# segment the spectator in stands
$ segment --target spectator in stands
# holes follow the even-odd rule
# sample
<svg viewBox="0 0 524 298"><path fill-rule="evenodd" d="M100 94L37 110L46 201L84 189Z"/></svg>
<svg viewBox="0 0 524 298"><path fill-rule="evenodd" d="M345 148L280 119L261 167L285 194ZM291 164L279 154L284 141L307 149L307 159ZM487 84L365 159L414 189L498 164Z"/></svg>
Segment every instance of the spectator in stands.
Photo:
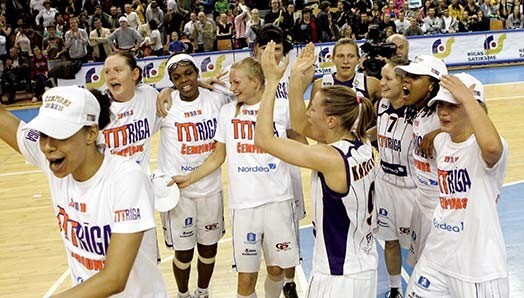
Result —
<svg viewBox="0 0 524 298"><path fill-rule="evenodd" d="M128 19L129 27L134 29L137 30L138 28L142 23L138 15L135 11L133 11L132 5L128 3L129 4L125 4L124 9L126 18Z"/></svg>
<svg viewBox="0 0 524 298"><path fill-rule="evenodd" d="M228 22L227 14L223 13L219 15L218 21L216 24L216 38L218 43L218 40L222 40L229 41L229 44L221 46L226 48L219 48L218 50L232 49L231 48L232 28L232 24Z"/></svg>
<svg viewBox="0 0 524 298"><path fill-rule="evenodd" d="M482 9L477 12L476 24L473 26L472 31L489 31L490 29L490 19L489 17L484 15Z"/></svg>
<svg viewBox="0 0 524 298"><path fill-rule="evenodd" d="M158 25L158 31L163 32L164 13L157 3L157 1L153 0L146 9L146 20L148 23L151 19L152 21L154 18Z"/></svg>
<svg viewBox="0 0 524 298"><path fill-rule="evenodd" d="M463 6L460 4L459 5L459 0L451 0L451 4L448 6L449 14L450 16L454 17L459 20L462 18L463 13L462 13L464 10Z"/></svg>
<svg viewBox="0 0 524 298"><path fill-rule="evenodd" d="M194 47L196 52L208 52L213 50L214 38L215 40L214 33L213 24L208 20L203 12L199 12L197 16L198 19L198 23L196 23L191 34L192 38L194 42Z"/></svg>
<svg viewBox="0 0 524 298"><path fill-rule="evenodd" d="M188 46L178 38L178 33L175 31L173 31L170 36L170 37L167 38L168 41L167 50L170 56L171 55L187 52Z"/></svg>
<svg viewBox="0 0 524 298"><path fill-rule="evenodd" d="M18 31L15 36L15 39L14 44L19 50L19 54L24 56L28 58L32 55L31 50L31 41L27 34L27 32L29 29L27 24L23 23Z"/></svg>
<svg viewBox="0 0 524 298"><path fill-rule="evenodd" d="M343 1L339 0L338 2L337 0L337 10L334 14L334 20L338 27L342 29L343 26L345 25L348 18L348 14L352 12L348 9L348 10L345 9Z"/></svg>
<svg viewBox="0 0 524 298"><path fill-rule="evenodd" d="M330 29L329 21L328 19L328 15L330 7L330 2L325 0L321 2L320 7L319 5L320 10L318 13L316 18L317 30L319 34L319 38L320 42L327 42L332 41L333 37L333 35Z"/></svg>
<svg viewBox="0 0 524 298"><path fill-rule="evenodd" d="M446 8L443 13L443 15L441 19L441 33L456 33L458 30L458 20L454 17L449 15L449 10L450 9Z"/></svg>
<svg viewBox="0 0 524 298"><path fill-rule="evenodd" d="M95 12L89 18L89 29L94 28L94 20L99 18L102 24L102 27L107 28L109 27L109 21L110 15L102 11L102 6L100 5L96 5L95 8Z"/></svg>
<svg viewBox="0 0 524 298"><path fill-rule="evenodd" d="M44 27L42 28L46 28L55 18L55 15L59 13L58 12L55 8L51 7L51 2L47 0L43 2L44 9L40 10L38 14L35 19L35 23Z"/></svg>
<svg viewBox="0 0 524 298"><path fill-rule="evenodd" d="M74 17L69 19L70 29L64 35L65 46L67 50L69 58L72 60L78 60L83 63L87 63L87 55L88 35L86 31L78 27L78 18Z"/></svg>
<svg viewBox="0 0 524 298"><path fill-rule="evenodd" d="M442 18L445 9L448 9L448 4L447 6L446 0L438 0L438 3L436 7L435 8L435 15L440 18Z"/></svg>
<svg viewBox="0 0 524 298"><path fill-rule="evenodd" d="M389 0L387 6L384 6L382 9L382 13L383 15L388 14L390 15L391 19L397 19L400 12L400 10L396 8L394 0Z"/></svg>
<svg viewBox="0 0 524 298"><path fill-rule="evenodd" d="M467 10L464 10L462 16L462 17L458 24L458 32L469 32L473 30L470 28L472 23L474 19L476 24L476 17L477 17L476 13L471 16L469 14Z"/></svg>
<svg viewBox="0 0 524 298"><path fill-rule="evenodd" d="M281 27L283 24L283 15L284 11L281 8L280 0L270 0L271 10L265 15L264 19L264 23L267 24L272 23L277 26Z"/></svg>
<svg viewBox="0 0 524 298"><path fill-rule="evenodd" d="M393 43L397 46L395 56L400 56L408 60L409 44L407 39L404 35L400 34L394 34L390 36L386 39L387 44L388 43Z"/></svg>
<svg viewBox="0 0 524 298"><path fill-rule="evenodd" d="M7 94L8 98L8 103L12 103L15 98L17 90L30 90L30 65L29 61L26 57L19 55L19 50L16 46L12 46L9 50L9 54L5 62L4 70L2 76L3 91Z"/></svg>
<svg viewBox="0 0 524 298"><path fill-rule="evenodd" d="M247 23L249 19L249 8L245 5L244 0L240 0L238 5L235 9L236 15L234 20L235 36L235 44L234 48L244 48L248 47L247 38Z"/></svg>
<svg viewBox="0 0 524 298"><path fill-rule="evenodd" d="M513 12L508 16L507 23L507 29L520 29L524 28L524 19L520 11L520 7L518 6L513 6Z"/></svg>
<svg viewBox="0 0 524 298"><path fill-rule="evenodd" d="M405 18L405 13L404 11L400 11L399 14L399 16L397 20L395 20L395 25L397 29L397 33L403 34L405 30L406 29L410 26L410 22L406 19Z"/></svg>
<svg viewBox="0 0 524 298"><path fill-rule="evenodd" d="M185 36L191 36L192 31L193 32L195 24L197 24L197 17L196 13L192 12L191 14L190 12L190 19L184 26L183 32Z"/></svg>
<svg viewBox="0 0 524 298"><path fill-rule="evenodd" d="M441 20L435 14L435 8L431 7L433 8L429 8L428 13L428 14L424 19L423 32L425 29L425 33L430 34L438 34L440 33L441 25ZM449 11L448 9L448 13L449 15Z"/></svg>
<svg viewBox="0 0 524 298"><path fill-rule="evenodd" d="M78 27L85 30L87 32L91 31L91 27L89 23L89 15L87 11L88 10L82 10L78 17Z"/></svg>
<svg viewBox="0 0 524 298"><path fill-rule="evenodd" d="M355 34L358 40L359 39L364 39L368 31L368 28L371 23L367 12L361 12L360 15L360 20L357 24L355 30Z"/></svg>
<svg viewBox="0 0 524 298"><path fill-rule="evenodd" d="M114 32L120 25L120 15L118 14L118 10L116 6L112 5L110 9L110 15L108 19L108 27L106 28L110 29L111 32Z"/></svg>
<svg viewBox="0 0 524 298"><path fill-rule="evenodd" d="M491 18L498 18L498 5L492 5L492 4L491 0L484 0L483 4L480 5L480 9L483 13L484 16Z"/></svg>
<svg viewBox="0 0 524 298"><path fill-rule="evenodd" d="M283 23L281 27L283 29L285 37L286 36L291 36L292 34L291 32L295 22L295 6L293 3L289 3L286 10L283 14Z"/></svg>
<svg viewBox="0 0 524 298"><path fill-rule="evenodd" d="M411 36L420 35L424 35L424 33L422 29L419 26L416 18L411 18L410 21L411 26L407 28L404 33L405 36Z"/></svg>
<svg viewBox="0 0 524 298"><path fill-rule="evenodd" d="M246 24L246 35L248 38L250 44L254 42L258 33L263 26L264 24L264 19L261 19L259 14L259 10L255 8L251 11L251 18Z"/></svg>
<svg viewBox="0 0 524 298"><path fill-rule="evenodd" d="M385 32L386 28L391 27L392 27L393 31L393 32L397 32L395 22L391 19L391 15L388 13L382 15L382 20L378 25L381 32Z"/></svg>
<svg viewBox="0 0 524 298"><path fill-rule="evenodd" d="M117 50L121 50L135 52L144 39L137 31L129 27L127 19L124 15L119 18L120 27L113 32L108 38L112 45L113 51Z"/></svg>
<svg viewBox="0 0 524 298"><path fill-rule="evenodd" d="M140 21L142 24L146 22L145 15L145 9L140 0L133 0L131 6L132 4L133 9L137 14L139 17Z"/></svg>
<svg viewBox="0 0 524 298"><path fill-rule="evenodd" d="M92 57L94 61L98 62L102 62L112 53L112 49L111 44L108 39L108 37L111 33L108 28L103 27L101 19L95 17L94 22L94 28L89 34L89 44L92 48Z"/></svg>
<svg viewBox="0 0 524 298"><path fill-rule="evenodd" d="M340 28L340 38L347 38L355 40L356 38L354 31L351 25L347 22Z"/></svg>
<svg viewBox="0 0 524 298"><path fill-rule="evenodd" d="M32 101L35 102L41 99L42 94L44 93L47 80L48 66L47 58L42 52L39 46L35 46L33 49L33 56L31 62L30 74L31 78L35 83L34 95Z"/></svg>
<svg viewBox="0 0 524 298"><path fill-rule="evenodd" d="M7 23L4 15L0 15L0 35L1 35L5 36L6 40L6 47L10 47L11 45L11 35L13 32L13 30L11 24Z"/></svg>
<svg viewBox="0 0 524 298"><path fill-rule="evenodd" d="M293 35L295 43L305 44L310 42L317 43L319 40L319 34L316 22L312 16L312 12L311 8L307 7L302 10L302 17L296 21L293 30Z"/></svg>
<svg viewBox="0 0 524 298"><path fill-rule="evenodd" d="M160 32L158 28L158 24L156 20L152 18L148 23L151 30L151 33L149 37L144 39L143 45L144 45L151 48L151 55L160 56L164 55L163 54L163 46L161 37Z"/></svg>
<svg viewBox="0 0 524 298"><path fill-rule="evenodd" d="M64 41L61 37L56 35L56 27L53 22L47 26L47 30L48 34L44 39L42 43L42 47L44 55L46 55L48 63L48 69L51 69L58 64L63 60L65 50L66 50Z"/></svg>
<svg viewBox="0 0 524 298"><path fill-rule="evenodd" d="M475 0L467 0L467 3L465 7L464 6L464 10L468 11L468 15L471 16L475 14L476 16L478 9L479 11L480 7L476 2ZM457 18L457 19L461 20L458 18Z"/></svg>

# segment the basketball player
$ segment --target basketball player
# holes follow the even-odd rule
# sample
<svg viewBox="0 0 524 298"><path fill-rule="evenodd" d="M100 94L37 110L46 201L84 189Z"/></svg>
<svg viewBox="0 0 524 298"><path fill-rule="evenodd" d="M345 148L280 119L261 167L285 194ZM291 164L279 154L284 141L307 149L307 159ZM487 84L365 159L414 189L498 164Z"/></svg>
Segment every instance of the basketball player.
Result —
<svg viewBox="0 0 524 298"><path fill-rule="evenodd" d="M136 162L149 174L149 163L151 152L151 138L158 129L155 103L158 95L156 89L146 84L141 84L141 71L133 55L128 51L113 52L105 59L103 71L106 79L107 90L112 98L111 109L112 118L110 123L101 132L101 136L109 151L113 154L127 157Z"/></svg>
<svg viewBox="0 0 524 298"><path fill-rule="evenodd" d="M171 57L166 65L171 81L177 90L171 94L173 103L166 117L161 120L160 144L158 162L158 166L162 173L169 176L186 175L200 166L210 156L216 145L214 138L217 127L219 110L227 101L227 97L222 93L199 87L198 78L198 69L193 58L186 54L178 54ZM208 288L214 267L218 243L224 232L223 199L220 167L207 176L181 191L179 203L174 209L161 213L166 246L174 250L173 269L179 292L178 297L183 298L190 297L188 285L195 244L198 249L198 284L193 297L209 297Z"/></svg>
<svg viewBox="0 0 524 298"><path fill-rule="evenodd" d="M27 125L8 113L0 104L0 138L21 154L30 163L39 167L48 177L53 205L65 246L73 287L55 297L80 297L84 296L101 297L169 297L156 262L157 252L152 192L148 177L135 163L112 155L97 143L99 128L103 128L109 121L109 98L98 93L98 99L88 90L75 86L51 88L43 96L43 103L36 118Z"/></svg>
<svg viewBox="0 0 524 298"><path fill-rule="evenodd" d="M407 106L402 102L402 76L394 72L395 66L409 64L408 60L402 57L396 56L389 60L382 69L381 74L382 78L380 82L383 97L378 104L377 137L380 164L377 171L376 186L376 201L378 218L377 219L378 226L374 233L377 238L385 241L385 247L384 252L386 265L389 276L390 291L388 297L394 298L401 297L401 272L402 260L401 247L408 249L410 241L410 221L416 194L416 187L413 179L414 167L411 143L413 131L411 122L406 119Z"/></svg>
<svg viewBox="0 0 524 298"><path fill-rule="evenodd" d="M423 152L420 147L423 139L428 136L432 139L435 133L439 131L440 125L435 107L427 104L436 95L439 89L439 80L441 76L447 74L447 68L442 60L428 55L420 55L407 66L395 66L395 72L404 76L403 93L402 99L405 105L412 105L408 110L408 120L412 120L413 126L413 154L417 192L410 225L411 233L410 249L407 260L408 264L414 267L424 247L427 236L430 232L432 216L438 201L438 186L436 161L432 156L431 152Z"/></svg>
<svg viewBox="0 0 524 298"><path fill-rule="evenodd" d="M237 100L223 106L220 112L217 130L215 136L216 148L207 160L197 169L186 176L174 176L180 188L184 188L215 171L224 161L227 153L228 159L227 163L229 183L229 204L233 237L233 259L234 267L238 273L238 282L237 297L256 297L255 289L262 253L267 266L267 275L264 287L266 297L279 297L282 290L284 269L296 266L299 262L299 251L296 224L294 218L295 207L291 180L288 165L267 153L254 145L254 133L257 115L264 88L264 75L260 65L254 58L246 58L232 64L230 75L231 90ZM276 110L274 132L281 138L286 138L286 131L289 127L289 115L286 101L279 100L280 107Z"/></svg>
<svg viewBox="0 0 524 298"><path fill-rule="evenodd" d="M312 191L314 210L315 249L313 259L313 270L308 290L307 297L338 297L342 294L348 297L376 297L377 281L377 256L372 229L373 217L374 161L372 148L365 135L366 127L374 119L373 107L369 99L358 97L354 91L344 86L323 87L314 97L310 107L306 112L303 95L314 76L314 46L311 42L300 54L291 69L290 94L289 102L292 121L296 131L321 143L310 146L291 140L276 137L273 130L273 116L276 103L275 94L278 83L285 71L286 65L277 65L273 58L275 46L271 41L267 46L262 58L262 62L267 84L258 116L255 134L256 145L267 152L292 164L314 170L312 177Z"/></svg>
<svg viewBox="0 0 524 298"><path fill-rule="evenodd" d="M325 74L314 82L311 93L311 97L312 99L321 87L336 85L342 85L353 89L359 96L368 98L370 99L381 98L379 80L373 77L368 76L363 73L356 72L356 66L358 65L360 57L358 46L354 40L347 38L342 38L337 41L333 49L333 62L337 71L332 74Z"/></svg>
<svg viewBox="0 0 524 298"><path fill-rule="evenodd" d="M484 89L481 83L470 75L463 73L454 76L444 76L441 80L442 89L429 104L437 103L437 112L443 133L438 134L434 141L438 171L439 193L440 197L433 218L431 230L421 257L414 270L407 289L407 297L509 297L509 284L504 241L496 208L502 189L508 159L508 144L499 134L487 115L485 107Z"/></svg>
<svg viewBox="0 0 524 298"><path fill-rule="evenodd" d="M284 57L292 48L291 44L287 41L281 28L272 24L266 24L261 29L256 38L253 49L253 55L257 61L260 61L261 55L267 44L272 40L276 43L275 60L280 63ZM301 174L299 168L291 165L289 165L293 187L293 193L296 206L295 218L297 227L300 219L304 219L306 214L304 203ZM294 280L295 273L294 268L289 268L285 270L284 278L285 280L283 290L285 298L298 298L296 287ZM166 111L171 105L171 97L163 95L166 91L163 90L158 98L157 104L158 114L162 116L166 116ZM289 75L285 75L280 81L276 95L279 99L288 100L289 79ZM229 79L229 71L231 66L224 68L224 74L220 79L224 86L230 88ZM288 137L302 142L307 143L306 139L290 129L287 133ZM233 94L226 92L230 98L234 98ZM287 106L284 107L287 111Z"/></svg>

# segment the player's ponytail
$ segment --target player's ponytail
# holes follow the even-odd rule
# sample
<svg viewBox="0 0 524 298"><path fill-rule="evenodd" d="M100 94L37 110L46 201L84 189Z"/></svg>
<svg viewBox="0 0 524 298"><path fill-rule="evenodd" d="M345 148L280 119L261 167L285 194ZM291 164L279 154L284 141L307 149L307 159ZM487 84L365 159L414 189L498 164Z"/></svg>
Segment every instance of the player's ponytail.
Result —
<svg viewBox="0 0 524 298"><path fill-rule="evenodd" d="M103 130L110 122L110 117L111 113L110 109L111 103L111 97L107 94L96 89L89 89L89 90L96 98L100 106L100 113L98 123L99 130Z"/></svg>
<svg viewBox="0 0 524 298"><path fill-rule="evenodd" d="M364 97L357 96L354 90L342 85L336 85L334 86L324 87L320 90L325 97L323 104L326 116L335 116L339 118L343 129L354 134L359 139L363 139L367 138L366 131L369 125L375 119L375 113L371 101Z"/></svg>

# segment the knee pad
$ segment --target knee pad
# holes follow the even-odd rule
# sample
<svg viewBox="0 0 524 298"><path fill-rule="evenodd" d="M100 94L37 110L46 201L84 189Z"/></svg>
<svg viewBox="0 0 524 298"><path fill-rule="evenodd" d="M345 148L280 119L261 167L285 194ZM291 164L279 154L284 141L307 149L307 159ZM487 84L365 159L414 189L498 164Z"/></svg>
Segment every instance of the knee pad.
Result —
<svg viewBox="0 0 524 298"><path fill-rule="evenodd" d="M207 258L205 258L199 255L198 258L201 263L208 265L213 264L215 261L215 257Z"/></svg>
<svg viewBox="0 0 524 298"><path fill-rule="evenodd" d="M191 264L191 262L189 262L185 263L177 259L175 255L173 259L173 263L178 269L182 270L186 270L190 268Z"/></svg>

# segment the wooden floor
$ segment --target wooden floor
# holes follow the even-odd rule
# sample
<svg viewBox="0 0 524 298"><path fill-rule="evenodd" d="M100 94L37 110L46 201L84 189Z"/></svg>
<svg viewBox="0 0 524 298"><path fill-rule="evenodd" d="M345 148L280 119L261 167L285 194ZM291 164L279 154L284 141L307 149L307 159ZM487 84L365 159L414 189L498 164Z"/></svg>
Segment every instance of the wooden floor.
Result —
<svg viewBox="0 0 524 298"><path fill-rule="evenodd" d="M35 168L26 164L19 155L2 142L0 142L0 289L0 297L41 297L70 287L70 279L67 273L67 262L50 201L47 181L41 172ZM499 131L509 144L510 150L508 169L505 182L524 180L524 83L503 85L487 86L487 92L489 113ZM220 243L215 274L210 288L213 297L235 297L236 276L231 269L231 235L229 230ZM176 287L171 270L171 261L172 253L163 247L162 230L160 227L157 232L160 237L162 261L161 268L171 297L176 297ZM303 174L307 211L311 210L309 198L309 172L304 170ZM260 274L257 291L261 298L264 274ZM155 167L158 137L154 137L154 143L153 170ZM304 225L310 224L310 218L306 218L300 223ZM193 277L189 288L194 289L196 282ZM224 176L225 187L227 189L227 177ZM226 214L226 220L230 217ZM226 225L229 229L229 221Z"/></svg>

